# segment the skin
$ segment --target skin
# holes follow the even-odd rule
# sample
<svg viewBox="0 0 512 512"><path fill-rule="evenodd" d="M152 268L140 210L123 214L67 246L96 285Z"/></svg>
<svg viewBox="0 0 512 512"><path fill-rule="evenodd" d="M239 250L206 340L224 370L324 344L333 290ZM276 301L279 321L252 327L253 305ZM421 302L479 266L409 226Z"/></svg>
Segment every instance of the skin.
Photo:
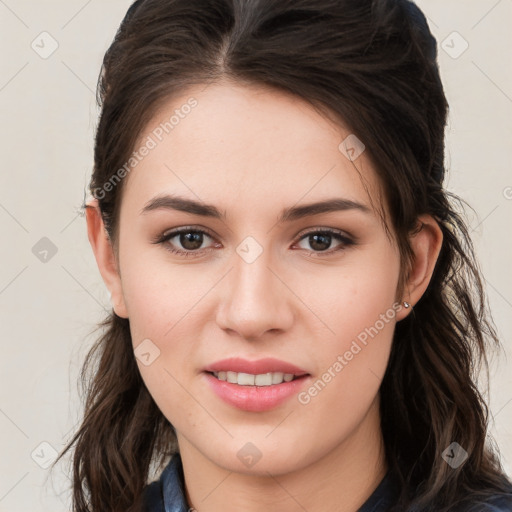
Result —
<svg viewBox="0 0 512 512"><path fill-rule="evenodd" d="M109 241L94 199L87 210L88 235L102 276L111 294L116 314L129 319L134 349L148 338L161 352L148 367L137 361L142 377L159 408L176 429L185 475L187 500L197 511L356 511L374 491L388 469L381 435L378 390L388 362L395 323L412 311L403 307L331 381L305 405L294 396L272 411L244 412L223 402L209 388L202 373L205 364L237 355L253 360L271 356L295 364L311 374L306 390L349 349L354 339L396 303L406 300L414 306L427 288L442 242L442 232L433 218L422 215L423 229L410 239L415 256L403 296L396 296L401 263L396 245L388 239L378 213L353 210L324 213L289 222L275 223L283 208L341 196L371 207L368 196L352 163L337 148L351 131L321 115L303 100L272 89L224 82L190 89L166 103L148 125L140 141L193 95L199 103L124 179L117 257ZM156 210L140 215L140 211L151 198L162 193L172 193L213 204L226 213L225 221L171 210ZM164 244L152 244L154 237L182 226L212 231L213 237L204 236L200 256L187 258L169 253ZM340 230L356 239L356 244L346 246L333 237L323 253L305 233L323 228ZM355 162L376 202L381 186L369 157L365 151ZM235 250L248 235L258 241L264 252L250 265ZM236 455L249 441L262 453L259 462L248 468ZM179 236L165 243L186 251Z"/></svg>

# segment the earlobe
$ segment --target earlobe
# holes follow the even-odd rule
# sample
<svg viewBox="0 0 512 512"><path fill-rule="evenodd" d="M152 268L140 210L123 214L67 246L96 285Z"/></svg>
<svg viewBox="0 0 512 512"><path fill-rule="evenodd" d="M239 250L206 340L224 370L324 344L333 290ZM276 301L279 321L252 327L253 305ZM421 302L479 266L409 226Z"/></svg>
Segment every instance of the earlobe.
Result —
<svg viewBox="0 0 512 512"><path fill-rule="evenodd" d="M413 256L402 302L402 306L404 306L404 301L410 304L408 308L403 307L401 311L397 316L397 321L405 318L421 298L428 286L432 277L441 249L443 240L443 233L437 221L430 215L423 215L418 218L420 225L420 229L413 233L410 237L410 244L413 252Z"/></svg>
<svg viewBox="0 0 512 512"><path fill-rule="evenodd" d="M87 203L86 212L86 217L88 237L90 243L101 275L108 290L109 294L115 313L122 318L128 318L122 288L121 281L116 260L111 242L106 232L97 199L93 199Z"/></svg>

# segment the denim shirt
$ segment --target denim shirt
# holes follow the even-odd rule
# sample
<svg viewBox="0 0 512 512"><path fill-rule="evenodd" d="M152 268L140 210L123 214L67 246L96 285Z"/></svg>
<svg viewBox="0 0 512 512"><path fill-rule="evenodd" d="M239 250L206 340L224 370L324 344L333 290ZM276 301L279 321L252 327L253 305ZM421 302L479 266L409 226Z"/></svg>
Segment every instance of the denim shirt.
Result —
<svg viewBox="0 0 512 512"><path fill-rule="evenodd" d="M182 463L180 455L176 453L162 473L159 480L151 483L145 488L144 497L144 512L192 512L196 511L188 506L185 495ZM398 489L392 480L390 470L388 471L375 490L357 512L386 512L395 501L398 495ZM509 497L498 497L488 502L474 505L466 512L512 512L512 489Z"/></svg>

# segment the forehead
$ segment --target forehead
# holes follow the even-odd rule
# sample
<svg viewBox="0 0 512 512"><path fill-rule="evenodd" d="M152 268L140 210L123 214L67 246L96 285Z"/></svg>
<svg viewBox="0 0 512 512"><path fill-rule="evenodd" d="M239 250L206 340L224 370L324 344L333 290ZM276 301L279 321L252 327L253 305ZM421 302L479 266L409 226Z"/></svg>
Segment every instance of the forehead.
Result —
<svg viewBox="0 0 512 512"><path fill-rule="evenodd" d="M139 155L126 178L123 201L140 210L149 199L160 193L175 193L208 202L214 202L227 211L250 208L255 211L269 211L274 215L273 204L279 209L292 204L337 196L368 204L368 192L374 196L379 190L379 183L371 162L362 145L345 125L328 119L307 102L296 96L271 88L230 83L206 84L196 85L166 101L145 128L134 149Z"/></svg>

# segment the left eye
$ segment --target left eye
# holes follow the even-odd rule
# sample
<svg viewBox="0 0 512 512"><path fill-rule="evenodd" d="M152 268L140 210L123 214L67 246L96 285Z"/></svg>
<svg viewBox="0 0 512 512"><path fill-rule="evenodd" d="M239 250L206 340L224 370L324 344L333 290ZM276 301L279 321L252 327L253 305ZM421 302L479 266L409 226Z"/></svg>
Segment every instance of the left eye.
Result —
<svg viewBox="0 0 512 512"><path fill-rule="evenodd" d="M213 240L213 236L202 230L186 228L182 228L163 235L155 240L154 243L165 245L166 249L172 253L182 255L186 257L200 255L212 248L201 249L205 236ZM328 228L323 230L311 231L302 235L299 239L299 243L307 239L313 250L305 249L309 254L316 254L320 253L329 254L341 250L346 247L354 244L353 240L343 233ZM336 248L329 250L333 238L338 240L339 244ZM183 249L176 249L174 246L178 241ZM171 241L176 238L175 242Z"/></svg>
<svg viewBox="0 0 512 512"><path fill-rule="evenodd" d="M353 242L350 238L339 232L331 230L325 230L323 231L314 231L307 233L301 237L299 241L307 240L310 245L315 250L311 251L307 250L314 253L321 252L326 252L330 253L341 250L346 246L350 246ZM333 238L339 241L338 247L328 251L327 250L331 244Z"/></svg>

